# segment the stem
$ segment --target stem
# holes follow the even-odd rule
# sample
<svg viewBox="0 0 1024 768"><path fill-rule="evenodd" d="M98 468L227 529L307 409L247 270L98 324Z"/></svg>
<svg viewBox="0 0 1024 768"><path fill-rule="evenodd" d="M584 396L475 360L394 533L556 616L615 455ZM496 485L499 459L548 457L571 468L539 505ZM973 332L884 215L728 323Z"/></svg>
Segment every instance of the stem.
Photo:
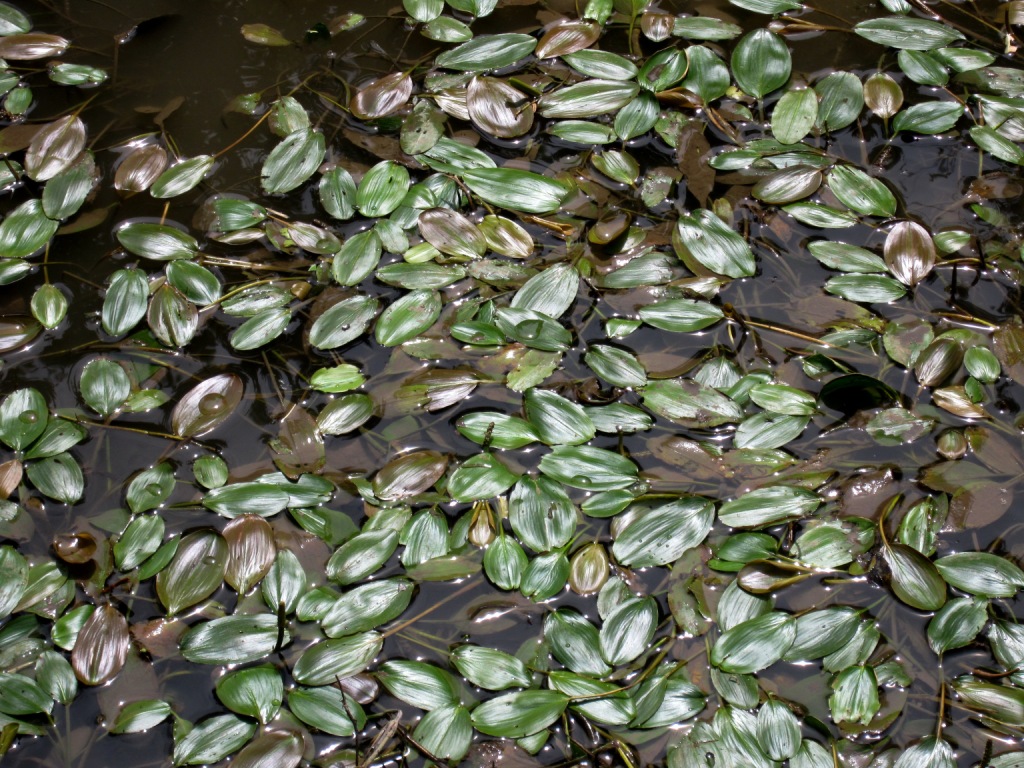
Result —
<svg viewBox="0 0 1024 768"><path fill-rule="evenodd" d="M401 631L425 616L428 615L447 603L464 594L476 586L475 581L469 580L465 585L415 616L397 625L382 633L383 638L389 637Z"/></svg>

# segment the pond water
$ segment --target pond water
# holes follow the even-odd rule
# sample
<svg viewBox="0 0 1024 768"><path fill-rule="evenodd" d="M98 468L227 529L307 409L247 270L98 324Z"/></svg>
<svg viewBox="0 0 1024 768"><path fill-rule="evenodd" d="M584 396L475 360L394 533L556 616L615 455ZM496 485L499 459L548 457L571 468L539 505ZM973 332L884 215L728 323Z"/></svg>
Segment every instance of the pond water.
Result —
<svg viewBox="0 0 1024 768"><path fill-rule="evenodd" d="M0 377L0 757L7 765L375 765L871 766L1024 765L1024 631L1018 630L1024 530L1019 518L1024 342L1020 293L1024 78L1016 63L1018 3L852 3L503 0L305 3L115 1L18 4L33 31L70 40L0 38L12 75L0 135L11 176L0 206ZM20 24L20 13L0 6L0 23Z"/></svg>

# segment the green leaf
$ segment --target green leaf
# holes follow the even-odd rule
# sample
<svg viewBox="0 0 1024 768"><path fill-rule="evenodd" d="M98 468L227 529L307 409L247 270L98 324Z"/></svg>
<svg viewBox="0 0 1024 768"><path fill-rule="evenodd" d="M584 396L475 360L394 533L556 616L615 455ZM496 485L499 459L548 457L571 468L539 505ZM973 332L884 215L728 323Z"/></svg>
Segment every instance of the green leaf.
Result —
<svg viewBox="0 0 1024 768"><path fill-rule="evenodd" d="M702 209L690 215L681 216L678 221L675 234L678 239L677 251L682 259L691 258L704 267L716 273L735 278L754 276L756 269L755 258L747 242L710 211Z"/></svg>
<svg viewBox="0 0 1024 768"><path fill-rule="evenodd" d="M524 398L527 419L533 427L539 439L549 445L578 445L588 441L595 436L594 425L581 406L568 400L549 390L531 388L526 391Z"/></svg>
<svg viewBox="0 0 1024 768"><path fill-rule="evenodd" d="M896 114L893 120L892 126L894 131L908 131L913 133L934 134L944 133L951 130L963 114L963 107L959 102L939 101L931 101L914 105Z"/></svg>
<svg viewBox="0 0 1024 768"><path fill-rule="evenodd" d="M1024 149L992 128L988 126L976 126L970 128L970 136L980 148L1001 160L1019 165L1024 164Z"/></svg>
<svg viewBox="0 0 1024 768"><path fill-rule="evenodd" d="M859 115L864 105L863 87L858 77L850 72L832 72L817 84L814 89L818 96L818 125L822 130L832 132L840 130L853 123Z"/></svg>
<svg viewBox="0 0 1024 768"><path fill-rule="evenodd" d="M228 709L238 714L258 719L264 725L276 716L284 697L284 687L281 673L272 665L266 664L261 666L234 670L217 679L215 687L217 697Z"/></svg>
<svg viewBox="0 0 1024 768"><path fill-rule="evenodd" d="M928 642L934 651L941 656L946 651L966 646L972 642L984 626L988 618L988 601L971 598L955 598L948 601L930 620L927 629Z"/></svg>
<svg viewBox="0 0 1024 768"><path fill-rule="evenodd" d="M219 715L207 719L198 724L182 738L176 739L173 752L173 761L175 765L199 765L217 762L236 751L256 733L257 724L244 721L233 715Z"/></svg>
<svg viewBox="0 0 1024 768"><path fill-rule="evenodd" d="M10 715L31 715L47 713L51 711L54 703L49 694L45 691L32 679L20 674L0 672L0 712Z"/></svg>
<svg viewBox="0 0 1024 768"><path fill-rule="evenodd" d="M474 685L492 691L504 690L513 687L529 687L532 681L532 677L527 667L520 659L497 649L467 644L459 646L450 653L450 660L457 671Z"/></svg>
<svg viewBox="0 0 1024 768"><path fill-rule="evenodd" d="M689 69L685 77L679 86L697 95L703 103L707 104L723 96L729 89L731 80L728 68L725 63L715 52L704 46L698 45L687 48L687 56L689 60Z"/></svg>
<svg viewBox="0 0 1024 768"><path fill-rule="evenodd" d="M898 57L898 63L900 68L913 82L925 85L938 86L943 86L948 83L949 75L945 66L933 56L923 51L907 50L899 50Z"/></svg>
<svg viewBox="0 0 1024 768"><path fill-rule="evenodd" d="M383 643L382 636L375 632L366 632L348 637L327 640L313 644L305 650L295 663L292 676L299 684L311 686L328 685L362 671L381 650Z"/></svg>
<svg viewBox="0 0 1024 768"><path fill-rule="evenodd" d="M648 647L658 623L658 609L653 597L629 599L618 605L607 617L599 632L600 647L602 656L609 665L616 666L628 663L639 657Z"/></svg>
<svg viewBox="0 0 1024 768"><path fill-rule="evenodd" d="M687 72L688 66L688 59L685 52L673 46L662 50L649 57L644 63L637 77L637 81L641 87L651 92L660 92L670 88L681 80Z"/></svg>
<svg viewBox="0 0 1024 768"><path fill-rule="evenodd" d="M121 407L131 391L131 383L125 370L113 360L101 358L90 361L83 370L79 384L83 399L90 407L105 417L110 415Z"/></svg>
<svg viewBox="0 0 1024 768"><path fill-rule="evenodd" d="M772 611L740 623L724 632L712 647L710 658L712 664L727 672L744 673L754 673L766 668L782 658L795 639L796 630L793 618L787 614L779 611Z"/></svg>
<svg viewBox="0 0 1024 768"><path fill-rule="evenodd" d="M502 449L513 449L520 448L539 439L533 427L523 419L498 412L487 412L479 411L461 416L455 426L461 434L476 443Z"/></svg>
<svg viewBox="0 0 1024 768"><path fill-rule="evenodd" d="M392 578L359 586L345 593L334 603L321 620L322 628L327 636L333 638L368 631L396 618L408 607L413 595L413 583L403 578Z"/></svg>
<svg viewBox="0 0 1024 768"><path fill-rule="evenodd" d="M561 317L575 302L579 288L580 276L575 266L561 262L531 277L513 296L509 306L513 308L527 310L541 313L555 319Z"/></svg>
<svg viewBox="0 0 1024 768"><path fill-rule="evenodd" d="M851 666L841 672L833 683L833 694L828 698L833 720L838 723L846 722L867 725L871 722L880 709L877 681L873 669L867 666Z"/></svg>
<svg viewBox="0 0 1024 768"><path fill-rule="evenodd" d="M59 454L33 462L26 467L26 474L38 491L49 498L71 505L79 501L84 491L84 478L81 467L69 453L59 453Z"/></svg>
<svg viewBox="0 0 1024 768"><path fill-rule="evenodd" d="M933 563L944 580L954 587L968 593L990 598L1005 597L1013 597L1019 588L1024 586L1024 571L1005 557L985 552L961 552L940 558Z"/></svg>
<svg viewBox="0 0 1024 768"><path fill-rule="evenodd" d="M0 35L7 36L28 33L32 27L32 21L22 12L13 6L6 3L0 3Z"/></svg>
<svg viewBox="0 0 1024 768"><path fill-rule="evenodd" d="M289 497L285 491L273 485L256 482L244 482L232 484L209 490L202 499L203 506L226 518L234 518L241 515L250 514L268 517L277 514L289 505Z"/></svg>
<svg viewBox="0 0 1024 768"><path fill-rule="evenodd" d="M111 733L118 734L144 732L160 724L172 714L171 706L163 700L141 700L124 705L119 712L111 729Z"/></svg>
<svg viewBox="0 0 1024 768"><path fill-rule="evenodd" d="M636 482L637 466L629 459L611 451L589 446L560 446L555 447L552 452L541 457L539 468L542 473L561 483L577 488L592 491L612 490L627 487Z"/></svg>
<svg viewBox="0 0 1024 768"><path fill-rule="evenodd" d="M421 662L408 660L394 660L383 663L375 674L377 679L393 696L417 708L429 711L436 708L454 706L459 703L458 688L455 680L450 673L432 665Z"/></svg>
<svg viewBox="0 0 1024 768"><path fill-rule="evenodd" d="M815 258L827 267L845 272L862 273L881 273L886 271L885 262L875 254L866 249L846 243L821 240L809 242L807 248Z"/></svg>
<svg viewBox="0 0 1024 768"><path fill-rule="evenodd" d="M697 331L713 325L724 317L723 310L709 302L678 298L680 299L668 299L641 307L638 313L643 322L656 328L677 333Z"/></svg>
<svg viewBox="0 0 1024 768"><path fill-rule="evenodd" d="M933 21L905 16L892 16L883 18L870 19L854 25L853 29L855 33L875 43L886 46L917 51L926 51L948 45L954 41L964 39L964 35L949 26Z"/></svg>
<svg viewBox="0 0 1024 768"><path fill-rule="evenodd" d="M436 66L463 71L475 71L479 72L503 68L515 63L531 54L537 45L537 39L529 35L513 33L490 35L479 35L474 39L441 54L435 60Z"/></svg>
<svg viewBox="0 0 1024 768"><path fill-rule="evenodd" d="M1024 690L1015 686L1001 685L975 679L968 676L962 676L953 681L952 686L959 698L961 705L987 716L998 722L1013 726L1024 721ZM955 764L951 758L948 764Z"/></svg>
<svg viewBox="0 0 1024 768"><path fill-rule="evenodd" d="M583 118L594 117L614 112L624 107L635 99L641 90L635 82L618 80L590 79L573 85L565 86L544 94L538 102L538 112L544 118Z"/></svg>
<svg viewBox="0 0 1024 768"><path fill-rule="evenodd" d="M890 572L890 584L895 594L901 601L914 608L931 611L938 610L946 601L946 584L936 565L915 550L902 544L894 544L883 549L882 554Z"/></svg>
<svg viewBox="0 0 1024 768"><path fill-rule="evenodd" d="M508 590L518 589L521 583L523 575L528 564L528 559L522 548L514 538L502 535L489 544L485 552L483 563L485 574L499 589Z"/></svg>
<svg viewBox="0 0 1024 768"><path fill-rule="evenodd" d="M436 759L455 763L461 761L470 748L473 735L473 724L469 713L464 706L446 706L431 710L422 717L413 733L413 739Z"/></svg>
<svg viewBox="0 0 1024 768"><path fill-rule="evenodd" d="M843 275L831 278L825 283L825 291L851 301L867 303L890 303L903 297L906 293L906 289L903 284L891 278L879 275L860 274L856 275Z"/></svg>
<svg viewBox="0 0 1024 768"><path fill-rule="evenodd" d="M644 368L633 354L625 350L605 344L593 344L589 348L584 357L585 364L601 378L614 386L625 388L636 388L643 387L647 382L647 375Z"/></svg>
<svg viewBox="0 0 1024 768"><path fill-rule="evenodd" d="M781 761L791 758L796 754L801 742L800 724L788 705L775 698L769 698L758 710L756 732L758 741L771 760Z"/></svg>
<svg viewBox="0 0 1024 768"><path fill-rule="evenodd" d="M9 545L1 545L0 550L0 618L5 618L18 606L28 587L29 579L29 568L28 563L22 555Z"/></svg>
<svg viewBox="0 0 1024 768"><path fill-rule="evenodd" d="M730 4L757 13L773 15L793 10L800 10L803 6L799 3L792 0L729 0Z"/></svg>
<svg viewBox="0 0 1024 768"><path fill-rule="evenodd" d="M545 477L536 478L524 477L518 481L509 499L509 521L519 541L537 552L547 552L565 546L576 532L577 522L577 511L568 496L558 484Z"/></svg>
<svg viewBox="0 0 1024 768"><path fill-rule="evenodd" d="M284 332L292 318L291 310L287 308L270 308L262 311L252 316L234 330L229 338L231 346L238 351L246 351L258 348L267 344L275 339Z"/></svg>
<svg viewBox="0 0 1024 768"><path fill-rule="evenodd" d="M145 316L149 290L145 275L141 270L131 268L114 271L102 305L101 318L104 331L112 336L121 336L128 332Z"/></svg>
<svg viewBox="0 0 1024 768"><path fill-rule="evenodd" d="M133 254L156 260L191 259L199 253L197 241L185 232L173 226L140 222L133 222L117 230L116 237L123 247Z"/></svg>
<svg viewBox="0 0 1024 768"><path fill-rule="evenodd" d="M43 209L47 216L55 220L65 219L76 213L85 201L96 182L99 174L91 151L80 154L79 159L54 177L44 186L41 200Z"/></svg>
<svg viewBox="0 0 1024 768"><path fill-rule="evenodd" d="M739 425L734 436L734 443L737 448L766 449L780 448L798 437L809 423L809 416L789 416L765 412L756 414Z"/></svg>
<svg viewBox="0 0 1024 768"><path fill-rule="evenodd" d="M696 428L712 427L731 422L739 422L743 420L743 411L736 402L716 390L692 380L667 379L650 382L644 391L643 404L657 414L685 427Z"/></svg>
<svg viewBox="0 0 1024 768"><path fill-rule="evenodd" d="M560 718L569 701L569 697L557 691L541 690L528 690L502 695L484 702L471 712L472 725L479 731L487 735L505 738L520 738L541 731L551 725Z"/></svg>
<svg viewBox="0 0 1024 768"><path fill-rule="evenodd" d="M398 207L410 187L410 176L406 168L392 161L382 161L369 169L360 182L355 195L355 204L360 213L367 218L387 216Z"/></svg>
<svg viewBox="0 0 1024 768"><path fill-rule="evenodd" d="M884 183L851 166L839 165L831 170L828 177L829 188L842 203L853 210L864 215L883 216L891 216L895 213L897 202L893 194Z"/></svg>
<svg viewBox="0 0 1024 768"><path fill-rule="evenodd" d="M320 731L336 736L349 737L365 725L365 716L359 703L346 693L332 686L312 688L299 687L288 691L288 708L299 720Z"/></svg>
<svg viewBox="0 0 1024 768"><path fill-rule="evenodd" d="M625 527L619 529L616 534L612 550L618 562L629 567L644 567L669 564L680 558L686 551L702 542L710 531L714 518L714 505L708 500L694 496L647 508L630 509Z"/></svg>
<svg viewBox="0 0 1024 768"><path fill-rule="evenodd" d="M462 178L471 191L487 202L513 210L528 213L548 213L557 210L572 191L571 186L532 172L507 168L475 168L464 171Z"/></svg>
<svg viewBox="0 0 1024 768"><path fill-rule="evenodd" d="M749 491L734 500L723 503L719 511L719 520L732 528L756 528L769 526L786 520L797 519L810 515L820 506L821 501L816 493L799 487L779 485Z"/></svg>
<svg viewBox="0 0 1024 768"><path fill-rule="evenodd" d="M588 48L561 56L571 67L587 77L604 80L630 81L638 74L638 69L632 61L618 54L608 51L596 50Z"/></svg>
<svg viewBox="0 0 1024 768"><path fill-rule="evenodd" d="M821 171L812 167L799 165L781 170L763 178L755 184L750 193L757 199L772 204L786 204L808 197L820 187L822 176Z"/></svg>
<svg viewBox="0 0 1024 768"><path fill-rule="evenodd" d="M333 556L328 560L326 573L329 578L341 584L349 584L359 581L382 566L394 552L398 543L398 534L390 529L377 531L365 531L353 537L336 550Z"/></svg>
<svg viewBox="0 0 1024 768"><path fill-rule="evenodd" d="M189 191L198 185L213 166L215 158L209 155L201 155L176 163L159 175L150 188L150 193L154 198L163 199L174 197Z"/></svg>
<svg viewBox="0 0 1024 768"><path fill-rule="evenodd" d="M46 216L40 200L30 199L19 205L9 212L0 224L0 256L11 258L23 258L31 255L46 245L57 231L59 223Z"/></svg>
<svg viewBox="0 0 1024 768"><path fill-rule="evenodd" d="M409 293L389 305L378 318L375 328L375 337L378 343L384 346L396 346L418 336L433 325L440 315L442 304L440 294L435 291L417 290Z"/></svg>
<svg viewBox="0 0 1024 768"><path fill-rule="evenodd" d="M852 608L844 606L832 606L827 608L808 611L795 619L795 639L783 656L784 660L798 662L818 659L835 652L846 646L853 638L861 622L860 612Z"/></svg>
<svg viewBox="0 0 1024 768"><path fill-rule="evenodd" d="M458 20L447 16L440 16L424 25L421 31L423 35L429 39L448 43L465 42L473 39L473 32L469 26Z"/></svg>
<svg viewBox="0 0 1024 768"><path fill-rule="evenodd" d="M172 615L205 599L221 586L227 559L227 545L221 534L208 530L201 530L183 535L171 563L157 575L156 588L159 599L167 609L168 615Z"/></svg>
<svg viewBox="0 0 1024 768"><path fill-rule="evenodd" d="M306 127L291 133L270 152L262 167L261 174L261 185L266 194L282 194L294 190L311 177L323 160L326 149L325 138L323 134Z"/></svg>
<svg viewBox="0 0 1024 768"><path fill-rule="evenodd" d="M198 305L206 306L214 303L220 298L222 286L220 281L214 273L201 265L191 261L181 259L170 262L164 269L169 283L179 290L188 300Z"/></svg>
<svg viewBox="0 0 1024 768"><path fill-rule="evenodd" d="M766 29L759 29L745 35L734 49L731 60L733 75L740 88L747 93L758 99L785 85L789 79L791 70L791 55L782 38Z"/></svg>
<svg viewBox="0 0 1024 768"><path fill-rule="evenodd" d="M174 487L175 483L173 469L168 462L161 463L136 475L128 485L127 494L127 503L132 512L137 515L158 507L168 498Z"/></svg>
<svg viewBox="0 0 1024 768"><path fill-rule="evenodd" d="M0 406L0 440L14 451L21 451L25 449L43 433L47 426L48 414L47 404L41 393L33 388L21 388L7 395Z"/></svg>

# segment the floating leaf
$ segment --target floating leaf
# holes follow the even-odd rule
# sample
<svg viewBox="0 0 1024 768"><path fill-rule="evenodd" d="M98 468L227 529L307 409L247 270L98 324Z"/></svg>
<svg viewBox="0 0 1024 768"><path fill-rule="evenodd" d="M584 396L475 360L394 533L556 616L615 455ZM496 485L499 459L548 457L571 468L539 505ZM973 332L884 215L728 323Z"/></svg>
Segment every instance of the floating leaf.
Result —
<svg viewBox="0 0 1024 768"><path fill-rule="evenodd" d="M472 724L479 731L487 735L505 738L520 738L543 730L560 718L569 701L569 697L557 691L535 690L528 690L502 695L480 704L471 714Z"/></svg>
<svg viewBox="0 0 1024 768"><path fill-rule="evenodd" d="M234 715L218 715L207 719L199 723L183 737L175 740L173 759L174 765L199 765L217 762L237 750L251 738L256 731L256 724L242 720Z"/></svg>
<svg viewBox="0 0 1024 768"><path fill-rule="evenodd" d="M263 190L268 194L280 194L288 192L298 187L310 178L322 161L326 151L324 134L308 128L303 128L290 134L272 150L263 164L261 172L261 182Z"/></svg>
<svg viewBox="0 0 1024 768"><path fill-rule="evenodd" d="M169 616L208 598L222 584L227 558L227 544L220 534L207 530L187 534L182 537L173 558L168 566L157 574L156 589L161 603L166 607Z"/></svg>
<svg viewBox="0 0 1024 768"><path fill-rule="evenodd" d="M195 437L213 430L229 417L240 402L245 390L241 378L234 374L223 373L211 377L188 391L175 406L171 414L172 429L177 435L185 437Z"/></svg>
<svg viewBox="0 0 1024 768"><path fill-rule="evenodd" d="M883 18L871 19L855 24L852 31L865 38L880 45L911 50L926 51L948 45L953 42L964 38L963 34L946 25L933 21L905 16L891 16Z"/></svg>
<svg viewBox="0 0 1024 768"><path fill-rule="evenodd" d="M78 680L87 685L101 685L113 679L125 664L129 647L129 634L127 622L123 614L109 604L99 606L86 621L79 632L71 656L71 663Z"/></svg>
<svg viewBox="0 0 1024 768"><path fill-rule="evenodd" d="M154 198L161 199L175 197L189 191L198 185L213 166L215 157L207 155L200 155L179 162L168 168L160 174L150 187L150 193Z"/></svg>
<svg viewBox="0 0 1024 768"><path fill-rule="evenodd" d="M737 45L733 52L731 61L734 78L741 89L752 96L759 99L786 84L789 79L791 70L791 55L782 38L766 29L759 29L745 35Z"/></svg>
<svg viewBox="0 0 1024 768"><path fill-rule="evenodd" d="M937 257L933 241L927 230L917 223L910 221L901 221L896 224L886 237L884 253L886 265L894 276L908 286L916 285L930 272L937 262Z"/></svg>
<svg viewBox="0 0 1024 768"><path fill-rule="evenodd" d="M291 642L288 630L279 628L277 617L271 614L226 616L196 625L181 638L180 649L183 657L195 663L220 665L248 663L264 658L281 645Z"/></svg>
<svg viewBox="0 0 1024 768"><path fill-rule="evenodd" d="M463 71L483 71L502 68L515 63L533 52L538 40L529 35L508 33L493 35L481 35L470 41L439 55L435 60L436 66Z"/></svg>

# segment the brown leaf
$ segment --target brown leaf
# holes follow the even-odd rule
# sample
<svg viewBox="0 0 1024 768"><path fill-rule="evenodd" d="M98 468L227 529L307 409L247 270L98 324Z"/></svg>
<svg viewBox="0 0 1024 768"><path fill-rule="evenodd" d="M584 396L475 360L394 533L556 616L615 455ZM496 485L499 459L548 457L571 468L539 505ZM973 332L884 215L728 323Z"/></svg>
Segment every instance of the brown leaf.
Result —
<svg viewBox="0 0 1024 768"><path fill-rule="evenodd" d="M77 678L83 683L89 685L101 685L113 679L119 672L125 663L129 646L129 632L125 617L117 610L108 604L97 608L82 627L72 652L71 663Z"/></svg>
<svg viewBox="0 0 1024 768"><path fill-rule="evenodd" d="M194 437L205 433L215 428L231 414L241 400L244 390L241 378L234 374L224 373L212 377L194 387L185 394L173 409L171 416L172 429L176 434L186 437Z"/></svg>
<svg viewBox="0 0 1024 768"><path fill-rule="evenodd" d="M886 264L893 276L908 286L913 286L920 282L935 266L937 259L936 251L930 234L923 226L911 221L901 221L895 225L888 235L884 247L884 256Z"/></svg>
<svg viewBox="0 0 1024 768"><path fill-rule="evenodd" d="M470 117L476 126L486 133L501 138L511 138L524 135L533 125L535 107L523 93L500 79L478 76L471 80L466 92L466 101Z"/></svg>
<svg viewBox="0 0 1024 768"><path fill-rule="evenodd" d="M0 38L0 58L14 60L31 60L62 55L71 43L66 39L52 34L36 33L27 33L7 36Z"/></svg>
<svg viewBox="0 0 1024 768"><path fill-rule="evenodd" d="M558 22L550 27L541 38L535 50L536 58L541 59L562 56L588 48L600 37L601 27L597 23L578 20L567 20Z"/></svg>
<svg viewBox="0 0 1024 768"><path fill-rule="evenodd" d="M377 119L393 113L404 107L412 95L413 83L412 79L407 73L395 72L373 81L357 92L350 102L350 108L354 116L363 120Z"/></svg>
<svg viewBox="0 0 1024 768"><path fill-rule="evenodd" d="M116 170L114 181L115 189L128 192L139 192L147 190L166 168L168 163L168 155L164 148L156 144L146 144L134 150L123 159Z"/></svg>
<svg viewBox="0 0 1024 768"><path fill-rule="evenodd" d="M281 421L277 439L270 442L274 463L286 476L293 480L305 473L318 473L323 469L325 461L325 450L322 436L312 416L304 409L299 406L293 406Z"/></svg>
<svg viewBox="0 0 1024 768"><path fill-rule="evenodd" d="M0 499L7 499L17 488L21 482L23 474L23 464L16 458L0 464Z"/></svg>
<svg viewBox="0 0 1024 768"><path fill-rule="evenodd" d="M233 519L224 527L222 534L227 543L228 551L224 579L240 595L244 595L267 574L274 561L277 551L271 526L265 519L256 515L246 514Z"/></svg>
<svg viewBox="0 0 1024 768"><path fill-rule="evenodd" d="M997 328L993 336L995 353L1001 364L1003 370L1015 381L1020 384L1024 384L1024 326L1018 318L1014 319Z"/></svg>

